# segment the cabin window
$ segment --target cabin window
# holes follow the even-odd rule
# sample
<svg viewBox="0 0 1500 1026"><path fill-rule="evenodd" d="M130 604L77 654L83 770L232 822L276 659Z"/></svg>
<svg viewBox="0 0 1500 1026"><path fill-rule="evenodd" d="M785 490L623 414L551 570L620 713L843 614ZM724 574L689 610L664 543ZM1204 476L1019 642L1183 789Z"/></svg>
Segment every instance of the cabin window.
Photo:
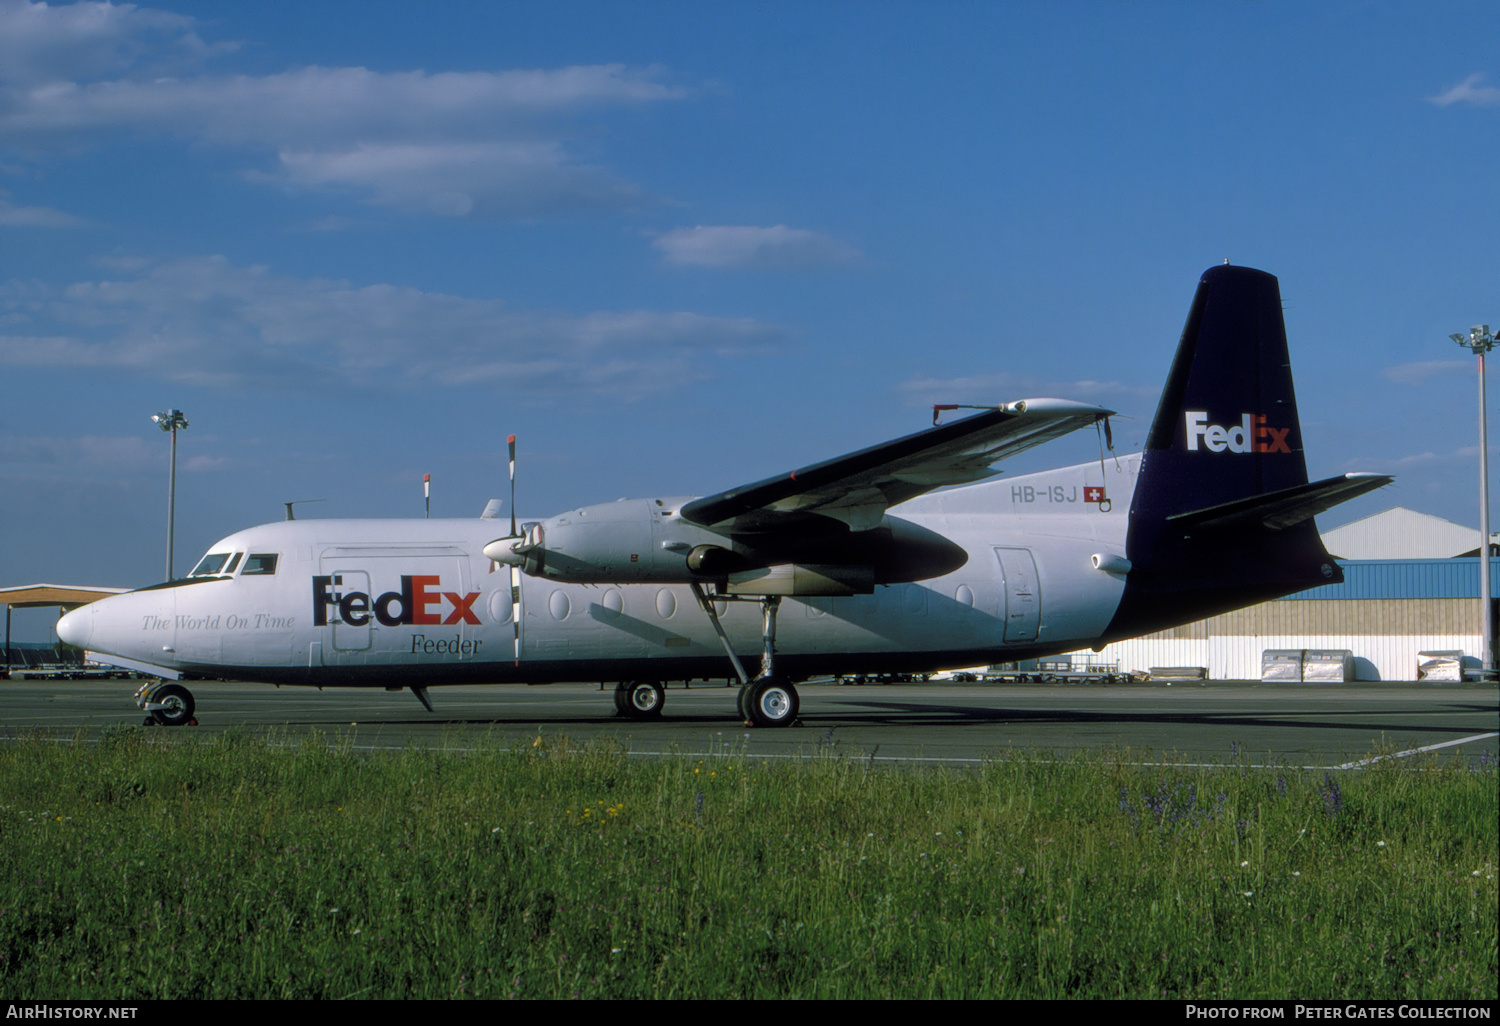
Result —
<svg viewBox="0 0 1500 1026"><path fill-rule="evenodd" d="M278 554L259 554L251 553L246 559L240 576L255 575L271 575L275 573L278 558Z"/></svg>
<svg viewBox="0 0 1500 1026"><path fill-rule="evenodd" d="M214 576L220 574L225 563L231 557L229 552L211 553L204 556L193 570L189 573L188 577L195 577Z"/></svg>

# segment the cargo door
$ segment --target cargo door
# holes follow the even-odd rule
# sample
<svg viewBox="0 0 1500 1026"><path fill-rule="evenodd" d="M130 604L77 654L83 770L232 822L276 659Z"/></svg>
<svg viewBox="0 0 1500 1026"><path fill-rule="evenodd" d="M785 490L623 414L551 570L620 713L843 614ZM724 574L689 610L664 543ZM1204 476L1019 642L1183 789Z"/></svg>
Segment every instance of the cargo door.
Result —
<svg viewBox="0 0 1500 1026"><path fill-rule="evenodd" d="M456 662L477 656L481 644L472 637L484 607L474 607L480 595L471 589L467 560L458 546L349 546L329 547L320 560L322 574L330 578L329 592L338 597L328 610L329 642L322 659L325 664L388 665Z"/></svg>
<svg viewBox="0 0 1500 1026"><path fill-rule="evenodd" d="M350 652L361 652L369 650L372 644L372 616L368 597L370 593L370 575L363 570L334 568L325 568L325 573L331 573L333 577L332 587L335 595L341 598L355 593L367 597L340 607L338 612L331 615L329 619L332 627L332 647L335 651Z"/></svg>
<svg viewBox="0 0 1500 1026"><path fill-rule="evenodd" d="M1002 588L1005 623L1004 640L1008 643L1034 641L1038 638L1040 615L1040 598L1038 574L1032 553L1029 549L994 547L1003 580Z"/></svg>

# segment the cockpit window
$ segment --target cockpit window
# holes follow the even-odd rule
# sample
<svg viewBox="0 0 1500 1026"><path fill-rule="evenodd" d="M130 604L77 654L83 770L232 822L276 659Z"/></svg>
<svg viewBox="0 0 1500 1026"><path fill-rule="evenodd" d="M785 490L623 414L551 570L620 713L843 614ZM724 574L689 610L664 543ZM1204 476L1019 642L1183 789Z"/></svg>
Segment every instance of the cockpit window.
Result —
<svg viewBox="0 0 1500 1026"><path fill-rule="evenodd" d="M259 554L251 553L246 559L240 576L257 575L271 575L275 573L279 554Z"/></svg>
<svg viewBox="0 0 1500 1026"><path fill-rule="evenodd" d="M225 574L232 574L238 565L243 555L244 554L236 552L222 572Z"/></svg>
<svg viewBox="0 0 1500 1026"><path fill-rule="evenodd" d="M188 577L216 576L223 572L222 568L230 557L230 553L208 553L190 573Z"/></svg>

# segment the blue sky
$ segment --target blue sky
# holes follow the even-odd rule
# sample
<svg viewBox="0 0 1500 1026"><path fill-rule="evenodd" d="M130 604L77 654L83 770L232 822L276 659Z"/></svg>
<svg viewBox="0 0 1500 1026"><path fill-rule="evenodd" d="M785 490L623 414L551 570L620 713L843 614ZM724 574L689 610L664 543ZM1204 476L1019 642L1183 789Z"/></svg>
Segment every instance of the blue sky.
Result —
<svg viewBox="0 0 1500 1026"><path fill-rule="evenodd" d="M1497 270L1500 7L1487 3L359 3L38 4L0 0L0 581L145 585L163 576L168 443L148 415L178 406L192 422L179 441L178 570L223 534L282 516L283 500L324 499L304 516L420 516L422 473L434 476L433 515L476 516L490 496L505 496L505 435L518 434L523 515L622 496L716 491L921 428L933 401L992 402L1046 394L1112 406L1122 452L1141 445L1199 273L1227 258L1280 277L1311 473L1395 472L1396 485L1333 513L1325 528L1397 503L1465 522L1477 521L1475 360L1446 337L1500 317ZM1030 454L1014 471L1096 457L1093 434Z"/></svg>

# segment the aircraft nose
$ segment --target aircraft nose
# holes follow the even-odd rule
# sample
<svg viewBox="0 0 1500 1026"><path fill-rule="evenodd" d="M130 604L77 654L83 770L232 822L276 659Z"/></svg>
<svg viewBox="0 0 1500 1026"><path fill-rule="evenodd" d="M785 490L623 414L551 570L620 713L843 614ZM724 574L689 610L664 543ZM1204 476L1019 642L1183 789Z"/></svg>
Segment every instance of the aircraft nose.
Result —
<svg viewBox="0 0 1500 1026"><path fill-rule="evenodd" d="M85 606L67 613L59 619L56 626L58 637L67 644L82 649L88 648L93 629L93 611L91 607Z"/></svg>

